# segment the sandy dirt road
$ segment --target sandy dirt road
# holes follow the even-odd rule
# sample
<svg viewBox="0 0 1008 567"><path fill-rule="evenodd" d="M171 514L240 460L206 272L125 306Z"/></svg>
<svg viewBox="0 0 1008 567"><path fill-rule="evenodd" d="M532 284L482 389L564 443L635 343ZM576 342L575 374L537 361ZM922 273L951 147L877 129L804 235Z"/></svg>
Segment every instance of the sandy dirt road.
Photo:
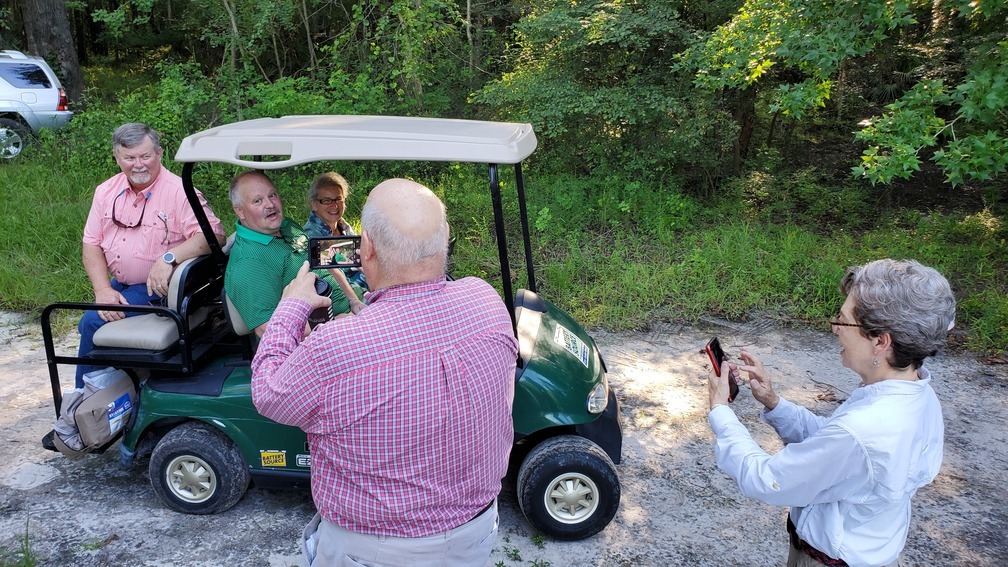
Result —
<svg viewBox="0 0 1008 567"><path fill-rule="evenodd" d="M706 358L699 353L708 336L717 333L731 356L744 345L761 355L782 396L827 414L854 388L858 378L841 366L834 336L826 332L780 329L765 321L747 324L707 321L695 326L662 323L643 333L593 332L610 370L610 380L620 399L624 430L623 463L618 467L624 494L616 518L601 534L582 542L560 542L539 538L520 514L510 477L500 498L500 534L489 565L576 566L783 565L786 554L785 510L742 498L733 482L715 468L705 404ZM308 493L251 489L233 509L215 516L184 516L162 507L151 489L145 466L124 471L118 464L117 451L73 461L40 448L39 440L51 427L54 414L38 325L10 314L0 314L0 546L16 550L26 533L39 565L285 566L298 564L296 536L315 511ZM904 564L997 566L1008 564L1008 493L1004 481L1008 463L1008 367L980 365L971 355L942 355L929 363L946 420L946 449L942 472L933 484L917 493ZM744 385L734 409L763 447L772 452L781 448L771 428L757 420L757 405ZM77 338L67 335L60 343L75 348Z"/></svg>

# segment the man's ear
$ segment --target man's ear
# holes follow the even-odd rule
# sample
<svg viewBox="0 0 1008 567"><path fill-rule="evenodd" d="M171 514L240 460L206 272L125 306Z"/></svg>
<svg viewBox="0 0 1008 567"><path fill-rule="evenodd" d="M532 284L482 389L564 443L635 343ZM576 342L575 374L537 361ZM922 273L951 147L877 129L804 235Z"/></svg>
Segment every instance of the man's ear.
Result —
<svg viewBox="0 0 1008 567"><path fill-rule="evenodd" d="M245 220L245 216L243 212L242 207L239 205L234 205L233 203L232 207L235 213L239 220L243 221Z"/></svg>
<svg viewBox="0 0 1008 567"><path fill-rule="evenodd" d="M373 244L369 236L366 231L361 230L361 236L360 255L362 260L366 257L369 261L374 257L374 249Z"/></svg>

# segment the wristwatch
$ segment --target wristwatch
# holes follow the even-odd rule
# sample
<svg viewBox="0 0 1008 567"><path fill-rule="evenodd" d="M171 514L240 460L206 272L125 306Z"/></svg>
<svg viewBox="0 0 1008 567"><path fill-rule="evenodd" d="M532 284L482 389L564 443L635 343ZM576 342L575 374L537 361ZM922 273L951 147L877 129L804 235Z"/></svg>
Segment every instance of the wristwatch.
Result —
<svg viewBox="0 0 1008 567"><path fill-rule="evenodd" d="M178 263L175 258L175 256L172 252L168 251L162 256L162 260L166 263L170 265L174 268L178 265Z"/></svg>

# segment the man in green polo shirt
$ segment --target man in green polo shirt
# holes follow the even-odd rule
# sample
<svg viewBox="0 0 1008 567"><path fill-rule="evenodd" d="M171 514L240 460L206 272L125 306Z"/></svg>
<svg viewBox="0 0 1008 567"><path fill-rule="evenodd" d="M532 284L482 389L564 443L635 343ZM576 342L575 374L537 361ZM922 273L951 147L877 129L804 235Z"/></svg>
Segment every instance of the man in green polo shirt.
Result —
<svg viewBox="0 0 1008 567"><path fill-rule="evenodd" d="M308 259L308 239L299 225L284 217L281 199L272 182L265 174L257 171L248 171L235 176L230 185L230 198L237 217L235 241L230 251L225 277L225 290L247 326L261 338L273 312L280 301L284 287L297 275L298 271ZM355 313L363 305L343 277L338 279L326 270L315 270L318 277L327 281L331 287L332 310L334 314L350 312L352 300Z"/></svg>

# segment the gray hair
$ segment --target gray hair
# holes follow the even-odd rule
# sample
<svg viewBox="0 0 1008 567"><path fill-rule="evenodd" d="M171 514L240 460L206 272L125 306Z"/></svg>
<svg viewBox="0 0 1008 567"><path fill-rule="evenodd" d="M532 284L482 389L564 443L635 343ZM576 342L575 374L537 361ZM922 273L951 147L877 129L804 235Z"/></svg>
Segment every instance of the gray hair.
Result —
<svg viewBox="0 0 1008 567"><path fill-rule="evenodd" d="M233 206L241 206L241 199L238 188L240 181L246 177L255 176L259 176L263 178L275 187L271 179L261 170L252 170L242 172L234 176L229 185L229 197Z"/></svg>
<svg viewBox="0 0 1008 567"><path fill-rule="evenodd" d="M330 171L319 175L310 185L307 197L309 209L312 203L318 196L320 189L326 187L336 187L342 189L345 197L348 197L350 193L350 186L344 177L338 173Z"/></svg>
<svg viewBox="0 0 1008 567"><path fill-rule="evenodd" d="M438 199L439 209L438 228L425 240L415 239L397 229L369 199L364 204L361 215L361 224L362 232L367 232L382 263L382 269L391 276L398 276L408 271L410 267L422 262L440 262L440 272L446 272L449 234L444 204Z"/></svg>
<svg viewBox="0 0 1008 567"><path fill-rule="evenodd" d="M881 259L859 266L850 267L840 284L840 291L854 299L853 314L862 334L871 338L888 332L892 338L893 352L890 365L895 368L920 367L927 356L933 356L946 341L950 329L954 326L956 302L949 283L938 271L913 260Z"/></svg>
<svg viewBox="0 0 1008 567"><path fill-rule="evenodd" d="M157 151L161 149L160 142L160 136L156 130L143 123L127 123L117 127L112 136L113 151L118 151L119 148L132 148L142 144L145 138L149 138L153 142L154 150Z"/></svg>

